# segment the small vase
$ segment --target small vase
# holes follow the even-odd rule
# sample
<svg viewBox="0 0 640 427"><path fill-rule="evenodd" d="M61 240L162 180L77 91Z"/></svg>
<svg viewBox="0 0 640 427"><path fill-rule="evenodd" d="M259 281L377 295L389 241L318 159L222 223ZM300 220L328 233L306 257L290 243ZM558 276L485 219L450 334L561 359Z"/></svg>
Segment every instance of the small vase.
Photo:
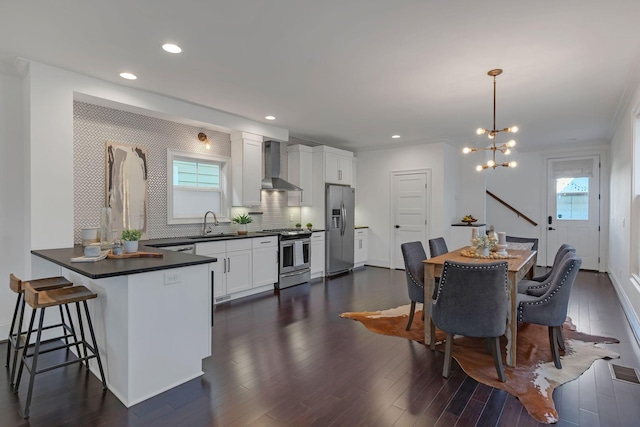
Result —
<svg viewBox="0 0 640 427"><path fill-rule="evenodd" d="M238 233L240 235L245 235L248 233L247 228L247 224L239 224L239 228Z"/></svg>
<svg viewBox="0 0 640 427"><path fill-rule="evenodd" d="M490 254L490 248L488 247L483 248L481 247L476 247L476 252L479 256L483 256L488 257Z"/></svg>
<svg viewBox="0 0 640 427"><path fill-rule="evenodd" d="M138 251L138 241L126 241L126 239L123 243L125 253L134 253Z"/></svg>

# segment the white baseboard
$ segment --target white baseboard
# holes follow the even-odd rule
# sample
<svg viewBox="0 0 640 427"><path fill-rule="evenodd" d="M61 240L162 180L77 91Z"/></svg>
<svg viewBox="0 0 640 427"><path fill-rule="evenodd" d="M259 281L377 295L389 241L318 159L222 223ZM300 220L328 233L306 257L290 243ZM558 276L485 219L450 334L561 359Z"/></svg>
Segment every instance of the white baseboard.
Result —
<svg viewBox="0 0 640 427"><path fill-rule="evenodd" d="M638 344L640 345L640 320L625 292L618 280L615 276L609 273L610 280L613 284L626 317L631 327L633 333ZM634 286L633 284L630 285Z"/></svg>
<svg viewBox="0 0 640 427"><path fill-rule="evenodd" d="M373 266L377 267L390 268L390 264L388 259L367 259L366 264L367 265Z"/></svg>

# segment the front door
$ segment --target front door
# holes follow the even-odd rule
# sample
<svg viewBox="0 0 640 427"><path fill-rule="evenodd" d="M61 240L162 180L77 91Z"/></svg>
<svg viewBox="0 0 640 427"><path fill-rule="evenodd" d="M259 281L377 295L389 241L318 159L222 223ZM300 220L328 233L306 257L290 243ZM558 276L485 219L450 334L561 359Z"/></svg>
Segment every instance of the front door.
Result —
<svg viewBox="0 0 640 427"><path fill-rule="evenodd" d="M547 234L547 266L551 266L558 248L562 243L568 243L576 247L576 252L582 259L582 269L599 270L599 229L600 225L599 210L600 191L599 184L600 159L598 155L585 157L548 159L548 201Z"/></svg>
<svg viewBox="0 0 640 427"><path fill-rule="evenodd" d="M393 235L391 253L391 268L404 269L404 262L400 245L407 242L420 241L425 245L427 205L427 171L423 172L396 172L393 176L392 198L393 202Z"/></svg>

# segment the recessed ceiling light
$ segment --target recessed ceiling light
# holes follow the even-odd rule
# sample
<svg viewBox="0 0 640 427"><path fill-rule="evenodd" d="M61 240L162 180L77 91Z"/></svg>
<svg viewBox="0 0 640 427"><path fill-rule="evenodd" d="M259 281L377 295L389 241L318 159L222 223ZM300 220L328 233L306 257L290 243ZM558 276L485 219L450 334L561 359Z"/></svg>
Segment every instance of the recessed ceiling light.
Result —
<svg viewBox="0 0 640 427"><path fill-rule="evenodd" d="M167 52L175 54L183 52L182 51L182 49L178 46L174 44L168 43L162 45L162 48Z"/></svg>
<svg viewBox="0 0 640 427"><path fill-rule="evenodd" d="M397 135L392 135L393 140L394 139L396 139L400 138L400 135L399 135L395 134Z"/></svg>
<svg viewBox="0 0 640 427"><path fill-rule="evenodd" d="M132 80L138 79L137 78L137 76L131 73L126 72L122 72L121 74L120 72L120 76L125 79Z"/></svg>
<svg viewBox="0 0 640 427"><path fill-rule="evenodd" d="M275 120L276 118L276 117L271 115L267 115L266 117L265 115L265 119L270 120Z"/></svg>

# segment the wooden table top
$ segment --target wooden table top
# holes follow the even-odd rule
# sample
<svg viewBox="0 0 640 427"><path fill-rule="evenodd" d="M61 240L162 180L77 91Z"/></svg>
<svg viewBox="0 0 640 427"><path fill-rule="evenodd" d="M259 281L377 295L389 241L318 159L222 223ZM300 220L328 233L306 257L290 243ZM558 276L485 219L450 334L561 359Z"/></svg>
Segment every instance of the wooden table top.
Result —
<svg viewBox="0 0 640 427"><path fill-rule="evenodd" d="M518 272L532 257L536 256L537 252L528 250L507 250L508 255L516 256L516 258L500 259L473 258L464 256L460 253L464 250L470 250L472 247L464 247L439 256L422 261L426 264L433 264L437 266L442 266L445 261L451 261L474 264L475 263L484 263L504 261L508 262L508 270L511 272Z"/></svg>

